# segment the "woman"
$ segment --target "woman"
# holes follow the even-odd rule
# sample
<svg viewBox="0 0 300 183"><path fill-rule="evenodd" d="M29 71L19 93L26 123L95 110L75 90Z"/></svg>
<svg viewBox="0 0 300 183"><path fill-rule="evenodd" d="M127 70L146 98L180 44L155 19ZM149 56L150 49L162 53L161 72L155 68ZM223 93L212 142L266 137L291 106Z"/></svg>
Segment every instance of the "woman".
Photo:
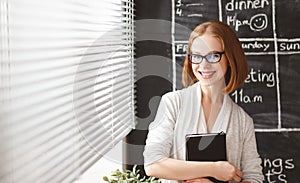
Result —
<svg viewBox="0 0 300 183"><path fill-rule="evenodd" d="M209 176L223 181L261 183L263 180L261 161L257 151L253 120L244 110L232 101L228 94L242 85L248 74L248 68L247 61L240 43L234 31L227 25L221 22L215 21L210 21L197 26L191 34L189 39L188 48L184 64L183 73L183 82L186 88L181 90L167 93L162 98L155 119L150 125L144 153L145 165L145 170L147 175L165 179L165 182L182 182L182 180L187 180L184 182L212 182L205 177ZM226 133L226 141L227 161L207 162L185 161L185 135L195 133L215 133L222 131Z"/></svg>

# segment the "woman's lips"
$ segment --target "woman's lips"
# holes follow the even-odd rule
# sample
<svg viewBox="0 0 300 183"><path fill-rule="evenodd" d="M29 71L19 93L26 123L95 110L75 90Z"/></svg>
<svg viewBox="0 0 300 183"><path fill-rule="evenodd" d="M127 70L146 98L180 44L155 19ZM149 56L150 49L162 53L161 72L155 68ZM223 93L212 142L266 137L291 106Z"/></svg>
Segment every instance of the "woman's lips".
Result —
<svg viewBox="0 0 300 183"><path fill-rule="evenodd" d="M199 72L203 79L208 79L212 78L213 74L214 76L215 71L199 71Z"/></svg>

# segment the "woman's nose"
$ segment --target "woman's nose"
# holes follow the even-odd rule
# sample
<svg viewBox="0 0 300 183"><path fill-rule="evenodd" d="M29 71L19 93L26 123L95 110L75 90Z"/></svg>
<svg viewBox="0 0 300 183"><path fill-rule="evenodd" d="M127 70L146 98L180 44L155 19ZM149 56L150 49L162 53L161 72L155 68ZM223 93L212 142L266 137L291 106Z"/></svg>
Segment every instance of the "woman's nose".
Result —
<svg viewBox="0 0 300 183"><path fill-rule="evenodd" d="M199 64L200 68L204 69L209 68L211 64L205 59L207 58L203 58L202 62Z"/></svg>

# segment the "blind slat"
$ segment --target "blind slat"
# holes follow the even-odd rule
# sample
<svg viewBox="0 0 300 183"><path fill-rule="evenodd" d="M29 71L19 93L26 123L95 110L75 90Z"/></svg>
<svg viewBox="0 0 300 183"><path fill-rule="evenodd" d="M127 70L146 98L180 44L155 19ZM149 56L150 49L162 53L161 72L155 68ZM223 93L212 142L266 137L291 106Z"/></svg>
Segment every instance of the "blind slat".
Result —
<svg viewBox="0 0 300 183"><path fill-rule="evenodd" d="M54 0L50 1L40 0L5 0L0 2L0 43L1 55L0 69L1 73L0 84L0 103L0 135L1 139L0 158L0 182L12 183L21 180L25 183L37 182L42 183L55 182L53 183L70 182L75 180L131 131L135 124L133 79L134 67L133 56L134 50L133 9L134 5L132 0L126 1L122 0L112 1L108 0L98 1L83 0L79 1L69 0Z"/></svg>

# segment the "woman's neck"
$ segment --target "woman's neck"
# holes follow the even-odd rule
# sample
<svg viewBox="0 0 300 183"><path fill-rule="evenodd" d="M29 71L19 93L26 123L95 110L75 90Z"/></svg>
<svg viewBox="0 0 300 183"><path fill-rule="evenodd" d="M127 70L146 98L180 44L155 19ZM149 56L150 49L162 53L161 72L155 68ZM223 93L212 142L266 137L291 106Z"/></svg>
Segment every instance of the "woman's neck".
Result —
<svg viewBox="0 0 300 183"><path fill-rule="evenodd" d="M216 120L221 108L223 103L224 95L222 88L223 87L210 87L212 86L204 87L203 86L201 87L202 95L201 103L204 114L205 119L208 133L209 132L211 132Z"/></svg>
<svg viewBox="0 0 300 183"><path fill-rule="evenodd" d="M207 103L207 102L211 104L211 103L216 104L222 104L224 96L223 87L215 86L201 86L202 96L202 103Z"/></svg>

